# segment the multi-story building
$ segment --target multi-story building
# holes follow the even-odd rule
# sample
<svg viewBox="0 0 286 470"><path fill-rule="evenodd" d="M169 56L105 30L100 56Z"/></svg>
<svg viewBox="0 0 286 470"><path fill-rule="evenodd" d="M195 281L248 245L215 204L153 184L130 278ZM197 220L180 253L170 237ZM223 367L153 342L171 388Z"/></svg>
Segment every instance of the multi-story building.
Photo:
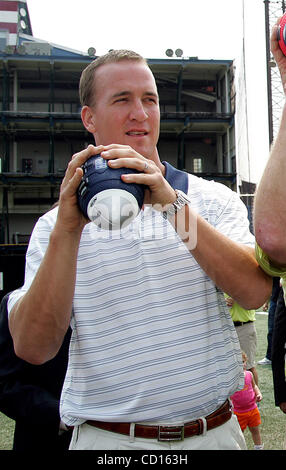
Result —
<svg viewBox="0 0 286 470"><path fill-rule="evenodd" d="M1 168L0 181L0 244L26 243L35 222L58 198L60 184L68 162L73 154L93 142L93 138L84 128L81 121L78 85L82 69L95 58L93 49L86 54L42 41L33 37L26 1L9 1L0 1L0 98L1 102L0 147ZM177 56L161 59L149 58L148 62L156 78L160 98L161 118L161 132L158 146L160 157L177 167L210 179L218 180L236 190L236 160L234 114L234 73L232 60L200 60L196 57L182 57Z"/></svg>

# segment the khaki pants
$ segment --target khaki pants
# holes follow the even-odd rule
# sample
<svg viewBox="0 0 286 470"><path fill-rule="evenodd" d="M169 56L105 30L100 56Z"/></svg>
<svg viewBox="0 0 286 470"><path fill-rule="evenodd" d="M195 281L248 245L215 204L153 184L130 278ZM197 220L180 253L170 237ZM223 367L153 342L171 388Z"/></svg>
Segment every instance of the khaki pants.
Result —
<svg viewBox="0 0 286 470"><path fill-rule="evenodd" d="M257 334L255 326L255 322L250 322L252 323L247 323L243 325L235 327L240 344L241 350L245 352L248 358L247 363L247 369L251 369L251 368L255 367L255 361L257 345Z"/></svg>
<svg viewBox="0 0 286 470"><path fill-rule="evenodd" d="M246 446L243 434L238 423L235 414L226 423L214 429L207 431L205 435L195 436L187 438L182 441L170 442L160 442L154 439L135 438L99 429L85 423L79 426L75 427L69 450L159 450L246 450Z"/></svg>

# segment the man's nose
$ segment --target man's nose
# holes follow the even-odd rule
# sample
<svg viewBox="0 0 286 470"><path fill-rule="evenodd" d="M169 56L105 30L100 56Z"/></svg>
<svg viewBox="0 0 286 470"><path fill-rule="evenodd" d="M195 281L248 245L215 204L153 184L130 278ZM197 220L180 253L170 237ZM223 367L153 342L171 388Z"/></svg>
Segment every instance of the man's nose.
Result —
<svg viewBox="0 0 286 470"><path fill-rule="evenodd" d="M141 100L135 100L137 101L133 102L132 108L130 111L130 120L145 121L148 117L148 115L145 109L144 105Z"/></svg>

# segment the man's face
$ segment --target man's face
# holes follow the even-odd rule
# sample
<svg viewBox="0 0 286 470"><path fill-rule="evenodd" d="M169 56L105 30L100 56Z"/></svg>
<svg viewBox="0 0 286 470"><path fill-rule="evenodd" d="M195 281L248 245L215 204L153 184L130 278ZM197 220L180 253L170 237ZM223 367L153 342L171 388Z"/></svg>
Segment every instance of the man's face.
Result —
<svg viewBox="0 0 286 470"><path fill-rule="evenodd" d="M95 104L92 108L94 123L94 134L96 145L108 145L114 143L125 145L129 145L146 158L153 159L157 153L156 145L159 137L160 117L159 102L155 80L149 68L143 62L123 60L119 62L102 65L97 70L95 76L96 83Z"/></svg>

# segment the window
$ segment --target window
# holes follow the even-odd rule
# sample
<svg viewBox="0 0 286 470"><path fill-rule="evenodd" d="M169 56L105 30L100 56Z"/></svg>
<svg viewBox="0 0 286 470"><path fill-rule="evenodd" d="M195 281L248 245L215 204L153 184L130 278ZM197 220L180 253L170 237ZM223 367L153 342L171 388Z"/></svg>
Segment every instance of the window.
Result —
<svg viewBox="0 0 286 470"><path fill-rule="evenodd" d="M6 47L8 43L8 31L5 31L1 30L0 33L0 49L1 51L5 51Z"/></svg>
<svg viewBox="0 0 286 470"><path fill-rule="evenodd" d="M197 157L193 159L193 169L194 173L202 173L203 169L202 168L202 158L199 158Z"/></svg>

